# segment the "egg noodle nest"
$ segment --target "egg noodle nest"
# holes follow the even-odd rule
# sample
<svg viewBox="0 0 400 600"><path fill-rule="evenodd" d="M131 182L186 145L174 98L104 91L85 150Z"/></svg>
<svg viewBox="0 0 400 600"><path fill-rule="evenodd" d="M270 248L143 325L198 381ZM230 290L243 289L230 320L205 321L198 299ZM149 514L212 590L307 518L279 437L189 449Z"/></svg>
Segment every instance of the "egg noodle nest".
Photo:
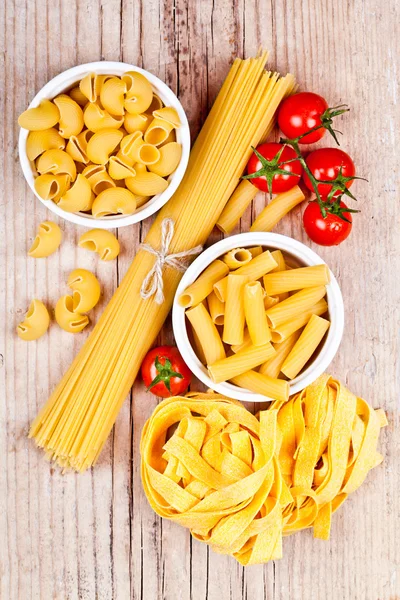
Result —
<svg viewBox="0 0 400 600"><path fill-rule="evenodd" d="M210 545L214 551L234 556L242 565L258 564L282 557L282 537L313 526L314 537L328 540L332 515L350 494L360 486L370 470L383 460L376 450L381 427L387 424L385 413L380 409L374 410L362 399L357 397L329 375L322 375L316 382L284 403L274 402L268 409L254 416L239 402L213 393L191 393L184 397L169 398L160 403L144 426L141 442L141 472L144 489L149 502L157 514L190 529L193 537Z"/></svg>

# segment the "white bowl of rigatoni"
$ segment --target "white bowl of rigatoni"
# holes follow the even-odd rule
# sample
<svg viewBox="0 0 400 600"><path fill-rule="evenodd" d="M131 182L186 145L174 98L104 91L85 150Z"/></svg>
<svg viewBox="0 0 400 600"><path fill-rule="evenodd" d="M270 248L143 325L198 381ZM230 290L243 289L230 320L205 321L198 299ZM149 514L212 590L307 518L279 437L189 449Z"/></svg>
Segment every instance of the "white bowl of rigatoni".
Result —
<svg viewBox="0 0 400 600"><path fill-rule="evenodd" d="M329 366L339 347L344 327L344 309L341 291L335 278L324 261L308 247L293 239L279 234L250 232L227 238L210 247L195 260L182 278L175 297L173 309L173 328L177 345L185 361L197 378L210 388L226 396L243 401L258 402L269 400L285 402L289 396L300 391L317 379Z"/></svg>

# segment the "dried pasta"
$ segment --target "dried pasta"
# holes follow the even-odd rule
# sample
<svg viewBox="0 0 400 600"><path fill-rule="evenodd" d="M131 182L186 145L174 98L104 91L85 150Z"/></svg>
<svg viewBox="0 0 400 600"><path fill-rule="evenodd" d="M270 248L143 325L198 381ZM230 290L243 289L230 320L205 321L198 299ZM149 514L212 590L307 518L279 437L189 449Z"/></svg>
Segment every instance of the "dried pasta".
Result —
<svg viewBox="0 0 400 600"><path fill-rule="evenodd" d="M93 229L86 232L80 236L78 246L98 254L100 259L104 261L110 261L115 259L119 255L120 249L119 241L111 231L102 229Z"/></svg>
<svg viewBox="0 0 400 600"><path fill-rule="evenodd" d="M282 373L291 379L295 378L300 371L312 355L318 346L330 325L329 321L313 314L306 326L285 360L281 368Z"/></svg>
<svg viewBox="0 0 400 600"><path fill-rule="evenodd" d="M27 156L30 161L34 161L38 156L47 150L56 149L64 150L65 146L65 140L54 127L48 129L37 131L30 131L27 138L26 147Z"/></svg>
<svg viewBox="0 0 400 600"><path fill-rule="evenodd" d="M197 337L204 354L207 363L213 363L225 357L225 350L218 331L208 312L202 303L201 303L191 308L186 312L186 314Z"/></svg>
<svg viewBox="0 0 400 600"><path fill-rule="evenodd" d="M85 313L91 310L99 301L101 292L100 285L95 275L86 269L76 269L71 272L68 278L67 284L73 291L72 299L73 301L72 306L73 312L81 313Z"/></svg>
<svg viewBox="0 0 400 600"><path fill-rule="evenodd" d="M58 324L62 329L70 333L79 333L89 324L89 320L88 316L77 313L73 310L73 298L68 295L63 296L57 301L55 309L55 317Z"/></svg>
<svg viewBox="0 0 400 600"><path fill-rule="evenodd" d="M20 338L25 341L32 341L37 339L44 335L49 326L50 318L47 308L40 300L34 299L31 303L23 321L17 326L17 333Z"/></svg>
<svg viewBox="0 0 400 600"><path fill-rule="evenodd" d="M229 271L228 266L220 260L215 260L199 277L195 282L185 289L184 293L180 295L178 301L181 306L187 308L201 302L212 293L214 283L226 275Z"/></svg>
<svg viewBox="0 0 400 600"><path fill-rule="evenodd" d="M42 258L47 257L56 251L61 244L62 234L60 227L55 223L51 221L44 221L39 226L38 232L32 245L28 252L28 255L34 258Z"/></svg>
<svg viewBox="0 0 400 600"><path fill-rule="evenodd" d="M115 187L111 187L99 193L99 194L95 199L92 206L92 213L97 219L108 215L117 214L131 214L135 212L136 208L136 202L134 194L127 189Z"/></svg>
<svg viewBox="0 0 400 600"><path fill-rule="evenodd" d="M305 197L301 189L296 185L290 190L277 195L263 210L250 227L250 231L271 231L275 226L284 216L305 199Z"/></svg>

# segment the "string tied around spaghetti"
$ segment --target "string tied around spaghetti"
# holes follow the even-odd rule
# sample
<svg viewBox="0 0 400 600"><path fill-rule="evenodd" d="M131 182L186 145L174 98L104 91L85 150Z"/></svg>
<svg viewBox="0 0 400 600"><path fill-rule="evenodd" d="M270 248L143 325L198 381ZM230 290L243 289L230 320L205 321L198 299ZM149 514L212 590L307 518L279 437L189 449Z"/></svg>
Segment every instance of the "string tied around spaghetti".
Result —
<svg viewBox="0 0 400 600"><path fill-rule="evenodd" d="M162 221L161 228L161 246L160 250L156 250L150 245L145 243L141 244L139 248L148 252L156 257L155 263L144 279L141 287L140 294L142 299L147 299L155 295L155 303L160 304L164 303L163 280L163 275L162 275L164 264L184 273L188 266L185 260L192 256L201 252L203 248L201 245L195 247L181 252L168 254L169 248L174 232L174 221L168 217Z"/></svg>

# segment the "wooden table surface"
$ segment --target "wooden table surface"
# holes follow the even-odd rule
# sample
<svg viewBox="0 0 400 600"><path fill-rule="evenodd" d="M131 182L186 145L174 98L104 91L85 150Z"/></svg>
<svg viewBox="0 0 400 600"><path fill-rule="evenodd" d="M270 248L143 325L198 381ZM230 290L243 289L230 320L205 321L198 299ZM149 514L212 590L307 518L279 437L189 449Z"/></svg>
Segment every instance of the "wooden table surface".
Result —
<svg viewBox="0 0 400 600"><path fill-rule="evenodd" d="M399 167L399 113L397 106L398 13L393 0L199 0L186 3L182 0L75 0L7 0L1 3L1 145L3 157L1 245L2 334L0 351L2 388L0 420L0 596L2 600L56 599L231 600L241 599L338 600L394 600L400 598L399 544L400 526L399 487L399 382L396 378L396 355L399 319L399 228L397 192ZM195 137L235 56L253 55L261 45L271 50L269 65L275 69L294 72L301 87L321 93L333 104L348 102L352 109L339 126L344 133L342 147L351 153L361 173L370 180L354 184L362 213L356 217L351 237L339 248L315 248L338 276L345 300L346 324L342 346L329 370L359 395L387 411L390 424L381 435L381 450L386 459L334 517L330 542L314 540L308 531L284 540L284 559L260 567L242 568L231 558L218 555L191 538L187 530L156 517L147 503L140 481L139 435L157 400L136 383L96 467L83 475L60 475L26 437L28 426L83 343L86 333L75 336L61 331L55 323L39 342L24 343L13 332L33 296L52 306L66 290L67 273L77 266L95 270L105 292L92 320L100 314L126 270L152 220L117 231L123 250L117 262L101 263L90 253L77 249L77 240L83 229L62 221L65 238L60 251L44 261L26 257L40 221L51 217L26 186L17 157L17 116L50 78L73 65L103 59L128 62L146 68L164 80L180 97ZM310 245L301 228L300 208L275 229ZM236 230L245 232L266 201L261 194ZM167 324L158 340L172 343L171 326Z"/></svg>

